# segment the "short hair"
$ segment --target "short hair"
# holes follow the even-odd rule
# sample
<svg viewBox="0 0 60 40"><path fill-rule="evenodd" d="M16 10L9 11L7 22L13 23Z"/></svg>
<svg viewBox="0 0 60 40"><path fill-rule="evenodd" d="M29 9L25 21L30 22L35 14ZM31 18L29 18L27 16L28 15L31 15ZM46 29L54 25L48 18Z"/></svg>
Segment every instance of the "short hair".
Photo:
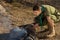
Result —
<svg viewBox="0 0 60 40"><path fill-rule="evenodd" d="M41 8L39 6L41 5L38 3L36 3L33 7L33 11L39 10Z"/></svg>

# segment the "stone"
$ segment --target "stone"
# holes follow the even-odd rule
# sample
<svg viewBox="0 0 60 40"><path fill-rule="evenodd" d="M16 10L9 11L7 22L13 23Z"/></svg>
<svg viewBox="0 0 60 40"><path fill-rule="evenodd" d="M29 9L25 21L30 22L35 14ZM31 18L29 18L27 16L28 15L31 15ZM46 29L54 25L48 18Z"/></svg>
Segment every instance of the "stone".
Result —
<svg viewBox="0 0 60 40"><path fill-rule="evenodd" d="M6 10L1 4L0 6L0 25L1 29L0 27L0 32L3 33L7 32L12 28L12 24L11 26L12 22L9 18L10 18L7 14ZM5 31L6 32L4 32L4 31Z"/></svg>

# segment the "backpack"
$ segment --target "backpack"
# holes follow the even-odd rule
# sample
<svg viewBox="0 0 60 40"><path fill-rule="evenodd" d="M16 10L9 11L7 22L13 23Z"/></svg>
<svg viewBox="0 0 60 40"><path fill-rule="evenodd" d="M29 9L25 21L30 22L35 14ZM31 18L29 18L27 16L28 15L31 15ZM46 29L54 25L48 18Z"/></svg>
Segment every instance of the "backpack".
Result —
<svg viewBox="0 0 60 40"><path fill-rule="evenodd" d="M53 18L54 22L59 22L60 20L60 12L52 6L48 5L41 5L46 8L48 13L46 15L48 14L51 18L52 20Z"/></svg>

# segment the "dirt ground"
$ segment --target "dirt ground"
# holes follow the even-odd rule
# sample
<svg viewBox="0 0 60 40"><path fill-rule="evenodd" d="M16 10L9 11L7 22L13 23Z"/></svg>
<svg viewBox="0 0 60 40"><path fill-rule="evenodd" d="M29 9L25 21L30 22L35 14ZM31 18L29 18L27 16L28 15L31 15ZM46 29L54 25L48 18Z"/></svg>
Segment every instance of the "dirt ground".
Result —
<svg viewBox="0 0 60 40"><path fill-rule="evenodd" d="M18 3L14 3L10 4L6 3L3 3L3 4L6 9L8 13L7 15L11 15L10 19L12 22L13 27L22 25L26 24L30 24L33 23L33 20L35 16L34 16L32 11L32 7L28 7ZM57 34L56 37L45 39L39 39L42 40L60 40L60 23L57 23L56 28L55 26L56 34ZM9 29L5 30L7 29L3 27L0 27L0 32L1 30L0 35L0 40L5 40L3 39L8 37L8 33L7 33Z"/></svg>

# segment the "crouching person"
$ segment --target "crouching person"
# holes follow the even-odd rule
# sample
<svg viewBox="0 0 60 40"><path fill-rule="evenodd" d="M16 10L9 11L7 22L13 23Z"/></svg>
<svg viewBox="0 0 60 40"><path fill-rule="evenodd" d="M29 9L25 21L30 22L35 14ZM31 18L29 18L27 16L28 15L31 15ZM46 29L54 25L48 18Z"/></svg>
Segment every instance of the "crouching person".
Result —
<svg viewBox="0 0 60 40"><path fill-rule="evenodd" d="M41 5L41 6L37 4L38 5L34 5L33 8L33 14L36 16L34 22L35 20L35 24L33 24L35 29L36 29L39 31L41 30L39 30L38 29L40 29L40 27L42 27L46 25L47 24L50 32L47 36L47 37L51 37L55 36L55 31L54 27L56 22L60 21L60 15L59 17L60 14L56 8L52 6L48 5Z"/></svg>

